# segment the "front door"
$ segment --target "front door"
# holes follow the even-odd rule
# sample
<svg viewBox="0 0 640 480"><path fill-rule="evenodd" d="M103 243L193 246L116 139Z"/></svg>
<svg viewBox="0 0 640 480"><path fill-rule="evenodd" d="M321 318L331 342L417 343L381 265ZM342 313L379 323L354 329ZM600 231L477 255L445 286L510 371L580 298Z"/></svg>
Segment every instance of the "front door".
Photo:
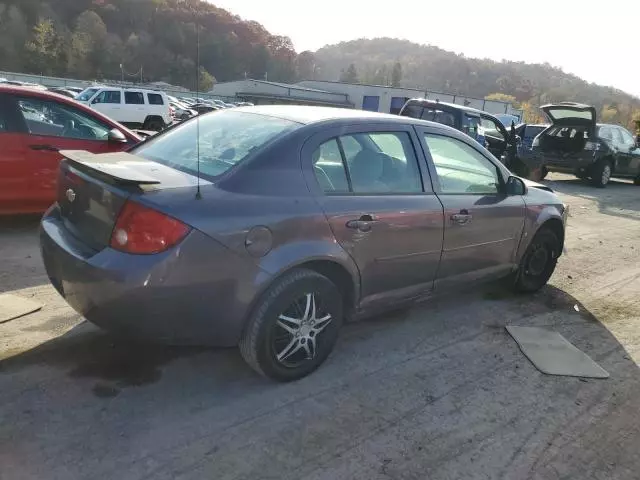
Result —
<svg viewBox="0 0 640 480"><path fill-rule="evenodd" d="M50 99L37 98L24 95L9 98L9 103L19 114L22 126L15 136L13 149L22 153L23 157L16 159L22 166L16 179L22 186L13 198L20 210L38 212L44 210L55 201L57 173L61 157L59 150L85 150L95 153L104 153L123 149L124 145L120 143L112 143L108 141L110 126L65 103Z"/></svg>
<svg viewBox="0 0 640 480"><path fill-rule="evenodd" d="M394 124L387 128L376 125L364 130L362 126L339 129L311 141L311 147L306 147L312 160L310 170L312 188L317 189L320 201L337 241L353 258L359 270L361 279L361 307L366 308L384 301L415 297L430 293L439 264L442 246L443 218L442 205L433 191L426 169L426 164L417 143L417 137L411 128Z"/></svg>
<svg viewBox="0 0 640 480"><path fill-rule="evenodd" d="M640 175L640 151L637 147L636 142L632 134L625 129L620 127L615 128L620 134L620 149L618 157L617 167L615 173L624 176L630 176L635 177Z"/></svg>
<svg viewBox="0 0 640 480"><path fill-rule="evenodd" d="M423 129L422 135L432 171L436 191L444 206L444 239L442 259L436 285L437 289L471 281L503 276L515 267L516 253L524 226L525 204L522 196L510 196L505 193L503 177L498 166L471 142Z"/></svg>

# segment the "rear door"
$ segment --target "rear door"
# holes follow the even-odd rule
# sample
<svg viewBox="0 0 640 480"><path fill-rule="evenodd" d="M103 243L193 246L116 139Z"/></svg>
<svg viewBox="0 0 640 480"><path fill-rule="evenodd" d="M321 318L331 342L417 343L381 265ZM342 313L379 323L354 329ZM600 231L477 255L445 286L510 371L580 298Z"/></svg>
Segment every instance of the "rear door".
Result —
<svg viewBox="0 0 640 480"><path fill-rule="evenodd" d="M23 171L29 175L22 181L21 196L24 207L36 211L42 211L55 201L57 172L61 158L58 150L85 150L95 153L103 153L124 149L126 144L108 142L108 136L111 126L70 105L55 100L24 96L11 97L12 106L17 107L24 129L15 143L23 155L21 158Z"/></svg>
<svg viewBox="0 0 640 480"><path fill-rule="evenodd" d="M128 90L124 92L124 98L125 102L123 110L123 118L122 122L142 126L146 118L146 106L143 92Z"/></svg>
<svg viewBox="0 0 640 480"><path fill-rule="evenodd" d="M386 126L375 124L331 129L312 137L305 145L303 152L307 182L316 194L338 242L351 256L359 268L361 279L361 306L365 308L390 299L413 298L431 292L439 263L442 245L443 215L441 203L433 192L422 153L418 146L416 134L410 126L394 124Z"/></svg>
<svg viewBox="0 0 640 480"><path fill-rule="evenodd" d="M443 289L476 280L500 277L513 269L516 261L516 252L524 226L525 204L522 196L510 196L505 193L504 180L495 159L491 158L471 142L448 136L438 129L418 128L429 163L431 175L434 180L434 188L444 206L444 241L442 258L436 286Z"/></svg>

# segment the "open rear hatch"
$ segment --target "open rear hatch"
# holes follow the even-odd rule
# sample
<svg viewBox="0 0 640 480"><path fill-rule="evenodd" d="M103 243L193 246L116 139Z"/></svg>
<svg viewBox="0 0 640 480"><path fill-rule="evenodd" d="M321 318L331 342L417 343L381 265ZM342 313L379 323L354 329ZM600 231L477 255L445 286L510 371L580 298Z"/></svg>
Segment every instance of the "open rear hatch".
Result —
<svg viewBox="0 0 640 480"><path fill-rule="evenodd" d="M549 104L540 107L552 123L556 125L585 126L591 128L595 128L596 122L596 111L594 107L588 105L571 102L562 102L557 104Z"/></svg>
<svg viewBox="0 0 640 480"><path fill-rule="evenodd" d="M89 247L98 251L109 245L113 229L120 212L128 199L156 189L194 186L197 178L167 166L123 152L100 154L96 155L85 151L60 151L64 158L60 165L58 180L58 202L61 218L68 230Z"/></svg>

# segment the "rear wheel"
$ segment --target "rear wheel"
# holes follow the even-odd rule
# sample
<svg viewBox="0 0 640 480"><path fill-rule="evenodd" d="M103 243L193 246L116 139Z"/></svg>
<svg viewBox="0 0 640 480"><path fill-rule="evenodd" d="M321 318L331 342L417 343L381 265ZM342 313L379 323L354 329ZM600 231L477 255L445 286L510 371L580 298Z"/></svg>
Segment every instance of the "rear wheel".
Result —
<svg viewBox="0 0 640 480"><path fill-rule="evenodd" d="M163 119L153 117L146 120L143 126L144 131L145 130L150 130L158 132L162 130L163 130L165 125Z"/></svg>
<svg viewBox="0 0 640 480"><path fill-rule="evenodd" d="M303 269L299 269L286 274L272 285L256 307L245 329L239 345L241 354L250 366L259 373L275 380L285 382L299 379L311 373L325 361L333 349L343 322L343 300L336 286L327 278L313 271Z"/></svg>
<svg viewBox="0 0 640 480"><path fill-rule="evenodd" d="M561 246L560 241L557 236L551 229L542 227L535 235L521 261L516 275L515 290L525 293L532 293L537 291L547 283L554 271L560 254Z"/></svg>
<svg viewBox="0 0 640 480"><path fill-rule="evenodd" d="M597 187L602 188L606 187L610 180L612 172L611 163L607 160L599 160L593 167L590 175L592 184Z"/></svg>

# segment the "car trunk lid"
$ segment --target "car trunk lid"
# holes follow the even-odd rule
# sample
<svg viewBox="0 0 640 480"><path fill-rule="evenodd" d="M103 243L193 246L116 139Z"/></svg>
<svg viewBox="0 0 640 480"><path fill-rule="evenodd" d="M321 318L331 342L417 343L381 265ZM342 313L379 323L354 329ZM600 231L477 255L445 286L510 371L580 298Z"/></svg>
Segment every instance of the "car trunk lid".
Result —
<svg viewBox="0 0 640 480"><path fill-rule="evenodd" d="M133 196L137 197L151 191L168 188L192 187L197 184L197 178L164 165L123 152L111 153L98 155L83 151L60 151L64 158L60 165L57 197L61 217L67 229L75 236L97 252L109 245L112 232L120 212L126 201ZM203 180L203 184L210 183Z"/></svg>
<svg viewBox="0 0 640 480"><path fill-rule="evenodd" d="M586 126L591 128L595 128L596 122L596 111L594 107L588 105L570 102L564 102L556 104L549 104L540 107L554 125Z"/></svg>

